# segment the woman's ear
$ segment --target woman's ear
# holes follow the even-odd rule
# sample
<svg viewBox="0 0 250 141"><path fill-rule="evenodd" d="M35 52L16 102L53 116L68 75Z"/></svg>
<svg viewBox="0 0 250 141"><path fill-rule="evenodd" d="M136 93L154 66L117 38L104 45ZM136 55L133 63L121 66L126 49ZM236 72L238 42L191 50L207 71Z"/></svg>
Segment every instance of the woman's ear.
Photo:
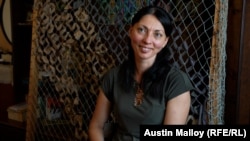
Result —
<svg viewBox="0 0 250 141"><path fill-rule="evenodd" d="M169 37L167 37L164 43L164 47L163 45L164 48L167 44L169 40Z"/></svg>

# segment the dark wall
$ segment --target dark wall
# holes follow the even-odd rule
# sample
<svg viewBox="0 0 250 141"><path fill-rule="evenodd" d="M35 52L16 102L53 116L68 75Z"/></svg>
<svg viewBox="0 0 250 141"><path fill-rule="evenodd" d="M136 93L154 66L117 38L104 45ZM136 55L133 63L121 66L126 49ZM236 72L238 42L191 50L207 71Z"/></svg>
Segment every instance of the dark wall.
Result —
<svg viewBox="0 0 250 141"><path fill-rule="evenodd" d="M228 30L227 45L226 49L227 53L226 72L227 73L226 80L226 90L225 113L225 124L250 124L250 101L249 103L250 95L249 91L250 83L250 39L250 34L249 30L250 26L250 0L241 0L237 1L233 0L229 0L228 26Z"/></svg>

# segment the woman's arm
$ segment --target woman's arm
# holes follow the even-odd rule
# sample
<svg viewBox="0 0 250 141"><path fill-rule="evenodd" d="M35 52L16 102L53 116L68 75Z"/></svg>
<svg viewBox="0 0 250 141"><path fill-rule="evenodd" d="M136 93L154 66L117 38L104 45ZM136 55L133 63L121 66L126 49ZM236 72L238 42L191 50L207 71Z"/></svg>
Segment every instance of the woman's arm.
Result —
<svg viewBox="0 0 250 141"><path fill-rule="evenodd" d="M191 100L190 91L187 91L172 99L168 101L166 107L166 111L165 115L164 124L173 125L181 125L186 124L187 118L189 113L191 102Z"/></svg>
<svg viewBox="0 0 250 141"><path fill-rule="evenodd" d="M109 101L102 90L100 90L97 100L95 109L91 120L89 125L89 129L88 134L89 132L89 141L104 141L104 131L103 133L104 124L108 119L110 115L111 110L111 105Z"/></svg>

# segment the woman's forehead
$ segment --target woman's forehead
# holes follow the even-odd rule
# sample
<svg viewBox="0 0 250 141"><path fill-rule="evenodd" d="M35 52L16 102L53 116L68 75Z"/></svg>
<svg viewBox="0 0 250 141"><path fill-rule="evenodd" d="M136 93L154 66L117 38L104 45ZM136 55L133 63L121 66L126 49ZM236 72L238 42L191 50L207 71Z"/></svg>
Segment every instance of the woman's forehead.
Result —
<svg viewBox="0 0 250 141"><path fill-rule="evenodd" d="M156 30L163 30L164 32L164 28L162 24L154 15L149 14L144 16L138 21L137 25L146 26L148 28Z"/></svg>

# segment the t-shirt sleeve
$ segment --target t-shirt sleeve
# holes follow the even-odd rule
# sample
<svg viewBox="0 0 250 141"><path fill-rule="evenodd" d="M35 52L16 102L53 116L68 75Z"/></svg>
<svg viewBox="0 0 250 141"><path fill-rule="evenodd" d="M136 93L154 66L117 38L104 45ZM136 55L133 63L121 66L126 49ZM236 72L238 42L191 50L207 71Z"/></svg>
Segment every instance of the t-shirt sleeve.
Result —
<svg viewBox="0 0 250 141"><path fill-rule="evenodd" d="M108 100L112 102L113 100L112 101L113 97L113 93L114 81L114 74L115 70L114 69L110 69L112 70L107 71L102 78L101 84L101 88L103 91L105 95L108 99Z"/></svg>
<svg viewBox="0 0 250 141"><path fill-rule="evenodd" d="M190 90L194 89L193 85L190 80L186 73L180 70L175 69L172 71L170 71L167 77L167 80L165 84L166 91L165 92L166 99L169 100L187 91L192 91Z"/></svg>

